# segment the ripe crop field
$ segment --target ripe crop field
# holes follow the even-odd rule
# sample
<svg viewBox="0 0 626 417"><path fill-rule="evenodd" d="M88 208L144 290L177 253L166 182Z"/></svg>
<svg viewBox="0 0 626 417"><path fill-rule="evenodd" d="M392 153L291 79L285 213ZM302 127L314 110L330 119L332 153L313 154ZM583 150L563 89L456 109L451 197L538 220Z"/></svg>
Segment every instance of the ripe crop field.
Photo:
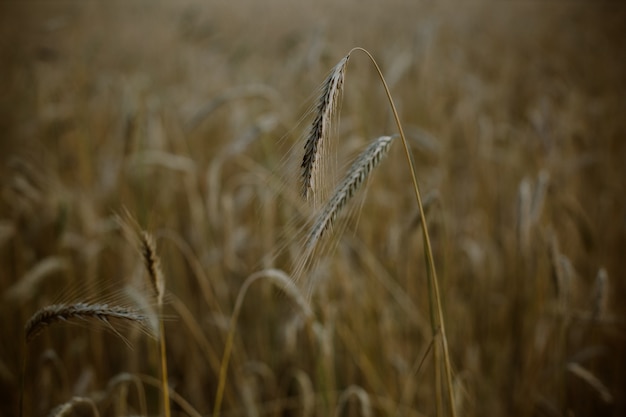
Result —
<svg viewBox="0 0 626 417"><path fill-rule="evenodd" d="M1 2L0 14L0 416L48 416L626 416L626 150L626 8L618 1L473 1L456 4L402 0L290 1L136 1L124 2Z"/></svg>

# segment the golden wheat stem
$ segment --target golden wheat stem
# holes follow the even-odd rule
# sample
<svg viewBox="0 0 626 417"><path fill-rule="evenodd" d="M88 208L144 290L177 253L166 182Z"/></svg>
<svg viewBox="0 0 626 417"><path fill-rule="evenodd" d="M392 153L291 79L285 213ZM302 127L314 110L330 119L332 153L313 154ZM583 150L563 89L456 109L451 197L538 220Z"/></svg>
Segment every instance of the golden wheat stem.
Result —
<svg viewBox="0 0 626 417"><path fill-rule="evenodd" d="M455 417L456 413L454 405L452 375L447 338L444 321L441 300L433 254L428 231L427 224L421 197L409 146L404 133L395 104L384 77L374 57L365 48L357 47L351 50L348 56L354 51L360 51L366 54L374 66L382 83L392 110L393 115L403 143L413 185L415 196L417 201L422 223L423 238L426 250L428 266L430 272L429 277L432 284L439 328L441 334L444 360L444 364L449 405L452 416ZM438 331L434 327L433 332Z"/></svg>
<svg viewBox="0 0 626 417"><path fill-rule="evenodd" d="M160 338L159 336L160 346L160 353L162 380L163 403L164 409L164 413L166 417L170 417L170 402L169 395L168 374L167 370L166 349L165 339L164 332L164 326L162 317L162 310L163 309L159 308L160 312L159 325L159 330Z"/></svg>

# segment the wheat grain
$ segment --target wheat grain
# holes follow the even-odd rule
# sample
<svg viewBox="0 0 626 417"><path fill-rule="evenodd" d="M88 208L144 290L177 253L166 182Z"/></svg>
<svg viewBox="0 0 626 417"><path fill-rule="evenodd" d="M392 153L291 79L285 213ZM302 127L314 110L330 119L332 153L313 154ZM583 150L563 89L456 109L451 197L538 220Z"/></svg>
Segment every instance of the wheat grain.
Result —
<svg viewBox="0 0 626 417"><path fill-rule="evenodd" d="M160 260L157 254L155 241L152 235L146 231L143 230L139 232L139 236L141 251L146 269L148 273L152 287L154 291L159 306L162 306L164 297L165 283L164 276L160 266Z"/></svg>
<svg viewBox="0 0 626 417"><path fill-rule="evenodd" d="M337 188L319 216L317 218L307 238L305 246L305 253L309 256L319 241L327 230L332 227L340 211L353 196L373 170L387 153L395 136L383 136L376 140L361 153L349 169L347 175Z"/></svg>
<svg viewBox="0 0 626 417"><path fill-rule="evenodd" d="M165 279L160 264L160 259L156 250L156 243L154 237L148 232L142 229L129 212L125 210L123 215L116 215L116 221L119 225L126 236L138 249L141 254L144 265L148 273L151 286L157 301L159 309L163 304L165 289Z"/></svg>
<svg viewBox="0 0 626 417"><path fill-rule="evenodd" d="M105 304L92 304L83 302L74 304L56 304L44 307L38 311L30 318L25 327L25 335L27 343L31 341L46 327L60 321L68 322L78 320L85 320L94 319L102 322L110 326L110 320L114 319L137 323L143 327L147 321L147 317L137 311L130 308Z"/></svg>
<svg viewBox="0 0 626 417"><path fill-rule="evenodd" d="M304 149L305 150L301 166L302 170L302 194L305 199L309 200L312 195L315 202L315 194L320 178L320 173L321 155L324 145L328 138L331 129L332 119L338 107L343 88L345 69L350 55L348 54L334 67L322 86L322 91L318 100L316 115L308 133Z"/></svg>

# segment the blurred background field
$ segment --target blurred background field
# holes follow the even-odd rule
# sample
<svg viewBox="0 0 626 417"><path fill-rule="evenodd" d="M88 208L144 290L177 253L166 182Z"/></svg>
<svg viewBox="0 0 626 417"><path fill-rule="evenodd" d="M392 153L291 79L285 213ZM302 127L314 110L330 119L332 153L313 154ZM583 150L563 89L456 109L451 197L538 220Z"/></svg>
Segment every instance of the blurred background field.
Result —
<svg viewBox="0 0 626 417"><path fill-rule="evenodd" d="M626 265L626 8L619 2L543 1L437 3L397 0L293 1L1 2L0 13L0 416L17 415L22 358L28 358L24 382L25 416L42 416L76 396L91 399L102 417L159 413L158 356L153 341L133 328L122 330L130 345L109 332L84 326L53 326L25 348L24 325L35 311L75 292L94 301L108 290L142 282L141 258L120 232L112 216L126 209L156 237L167 285L166 332L171 388L200 416L212 413L229 318L245 278L266 267L290 271L286 256L270 258L279 246L298 256L297 209L290 204L290 186L297 194L298 160L309 109L327 72L354 46L363 46L376 57L389 84L412 146L419 184L428 202L427 217L440 279L454 378L454 397L458 416L617 416L626 415ZM334 251L316 265L319 284L311 300L316 323L306 323L291 299L264 280L250 286L239 321L222 407L224 416L413 416L436 415L438 392L434 376L425 262L410 177L398 142L373 177L352 221L347 221ZM376 136L397 133L382 88L366 56L355 54L348 65L337 143L340 167ZM173 399L172 415L188 415L178 398ZM75 415L90 415L88 407L77 406ZM285 188L270 187L270 177Z"/></svg>

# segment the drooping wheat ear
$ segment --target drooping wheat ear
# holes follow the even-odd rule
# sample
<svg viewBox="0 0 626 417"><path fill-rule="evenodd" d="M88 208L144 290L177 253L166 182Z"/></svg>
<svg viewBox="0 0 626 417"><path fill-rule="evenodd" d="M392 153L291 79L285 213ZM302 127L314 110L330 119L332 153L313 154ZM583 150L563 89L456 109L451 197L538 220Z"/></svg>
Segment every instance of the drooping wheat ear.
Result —
<svg viewBox="0 0 626 417"><path fill-rule="evenodd" d="M104 304L75 303L77 304L56 304L44 307L38 311L30 318L25 327L25 336L27 343L30 342L46 327L60 321L67 322L93 319L102 322L108 326L111 326L111 320L120 320L139 324L143 327L146 327L148 317L135 310L126 307Z"/></svg>
<svg viewBox="0 0 626 417"><path fill-rule="evenodd" d="M343 89L345 69L350 55L348 54L333 68L323 84L320 96L317 104L315 117L308 133L304 149L304 154L301 166L302 170L302 195L306 200L315 199L315 193L320 181L320 172L321 154L325 143L328 139L331 129L332 120L340 102Z"/></svg>
<svg viewBox="0 0 626 417"><path fill-rule="evenodd" d="M334 415L337 417L342 415L342 411L346 408L347 404L351 397L355 397L360 404L361 411L361 415L368 417L372 416L373 414L370 396L364 389L359 386L351 385L342 393L339 399Z"/></svg>
<svg viewBox="0 0 626 417"><path fill-rule="evenodd" d="M151 284L159 306L162 306L164 297L165 283L164 276L160 264L160 259L157 254L155 241L152 235L146 231L143 230L139 232L140 247L143 258L144 264L148 273Z"/></svg>
<svg viewBox="0 0 626 417"><path fill-rule="evenodd" d="M360 154L349 169L344 179L338 186L321 213L317 218L307 238L305 246L305 253L309 256L326 231L331 228L341 210L352 197L387 153L395 136L384 136L377 139Z"/></svg>

